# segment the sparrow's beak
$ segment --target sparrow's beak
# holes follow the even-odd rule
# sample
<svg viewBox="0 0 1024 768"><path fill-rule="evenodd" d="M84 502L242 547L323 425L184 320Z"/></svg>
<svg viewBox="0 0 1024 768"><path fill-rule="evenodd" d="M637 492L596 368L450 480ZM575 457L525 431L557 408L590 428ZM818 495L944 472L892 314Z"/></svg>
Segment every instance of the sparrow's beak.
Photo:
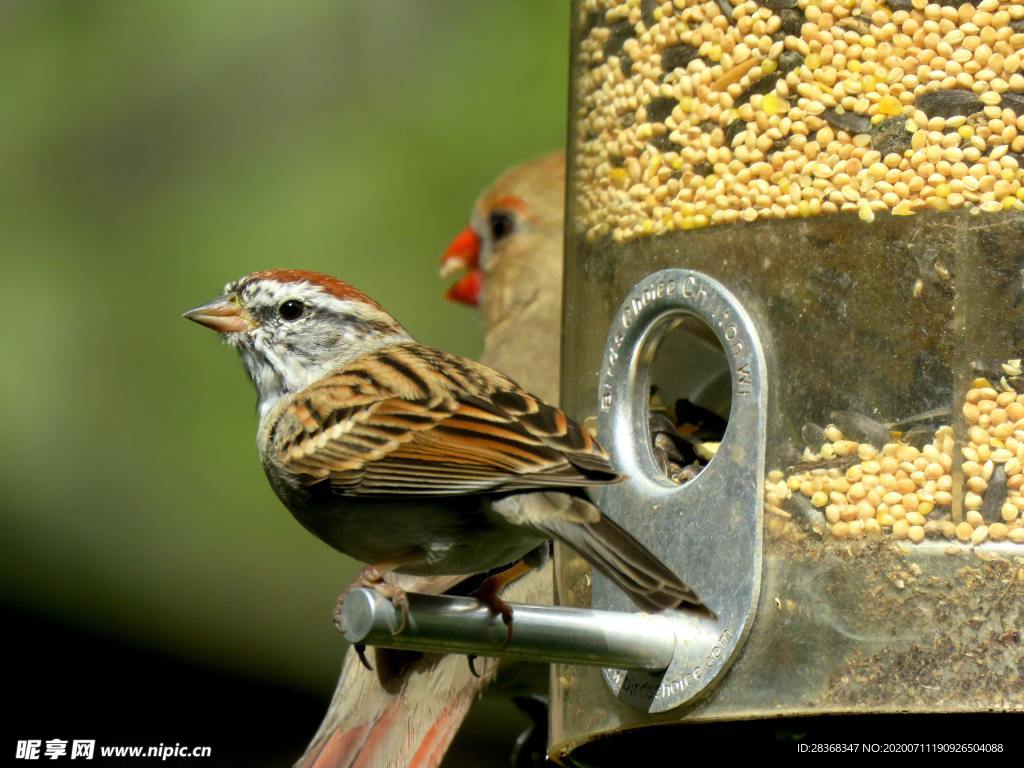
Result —
<svg viewBox="0 0 1024 768"><path fill-rule="evenodd" d="M468 227L457 235L443 255L440 273L442 278L446 279L463 272L467 272L446 293L447 299L474 306L478 306L482 281L482 273L479 266L481 240L472 227Z"/></svg>
<svg viewBox="0 0 1024 768"><path fill-rule="evenodd" d="M252 325L248 316L241 307L236 298L225 296L203 305L191 309L184 313L184 317L208 328L223 333L233 333L251 330Z"/></svg>

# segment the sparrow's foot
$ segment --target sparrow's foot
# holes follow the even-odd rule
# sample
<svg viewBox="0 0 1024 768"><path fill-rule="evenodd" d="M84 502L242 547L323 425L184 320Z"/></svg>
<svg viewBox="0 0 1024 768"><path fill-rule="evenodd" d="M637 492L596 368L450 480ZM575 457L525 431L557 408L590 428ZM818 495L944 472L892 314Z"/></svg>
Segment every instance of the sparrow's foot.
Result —
<svg viewBox="0 0 1024 768"><path fill-rule="evenodd" d="M395 607L401 611L402 616L400 624L392 633L393 637L402 633L408 625L409 611L409 602L405 591L394 585L388 584L384 581L377 590L377 591L389 599Z"/></svg>
<svg viewBox="0 0 1024 768"><path fill-rule="evenodd" d="M349 595L353 590L361 588L368 588L372 589L386 598L397 608L402 611L402 618L398 628L391 633L398 636L408 625L409 603L406 592L396 585L384 580L384 573L379 566L367 565L360 573L356 580L340 594L336 602L333 614L334 623L340 630L340 621L342 606Z"/></svg>
<svg viewBox="0 0 1024 768"><path fill-rule="evenodd" d="M514 565L507 569L491 576L484 581L478 589L470 594L489 607L492 612L501 615L503 623L507 626L507 635L505 641L500 650L504 650L511 640L512 634L513 608L499 596L505 587L531 570L531 567L521 560Z"/></svg>

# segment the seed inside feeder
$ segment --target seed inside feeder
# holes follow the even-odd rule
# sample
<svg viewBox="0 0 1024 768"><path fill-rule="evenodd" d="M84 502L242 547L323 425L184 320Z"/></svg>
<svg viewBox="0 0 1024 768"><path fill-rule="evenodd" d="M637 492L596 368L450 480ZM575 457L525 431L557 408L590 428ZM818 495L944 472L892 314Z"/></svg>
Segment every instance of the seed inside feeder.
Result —
<svg viewBox="0 0 1024 768"><path fill-rule="evenodd" d="M766 505L790 510L799 496L816 508L824 507L826 527L836 539L856 538L861 527L851 525L857 521L894 538L919 543L933 535L975 546L991 541L1024 542L1024 396L1004 377L998 389L986 379L978 379L966 394L961 410L968 425L968 441L957 449L952 426L933 422L950 413L933 412L894 423L888 428L869 417L850 411L834 411L827 427L807 424L800 433L807 444L801 461L788 473L772 472L766 485ZM957 463L964 479L960 519L953 519L953 475ZM919 445L908 442L907 435L929 432L931 439Z"/></svg>
<svg viewBox="0 0 1024 768"><path fill-rule="evenodd" d="M1020 71L1024 45L1024 6L983 0L977 6L940 3L882 3L875 0L765 0L736 3L682 0L637 4L612 0L584 0L579 5L585 26L579 48L577 166L578 216L590 238L608 235L617 241L725 223L822 215L850 212L870 224L877 214L910 215L923 210L967 209L980 214L1024 207L1024 76Z"/></svg>

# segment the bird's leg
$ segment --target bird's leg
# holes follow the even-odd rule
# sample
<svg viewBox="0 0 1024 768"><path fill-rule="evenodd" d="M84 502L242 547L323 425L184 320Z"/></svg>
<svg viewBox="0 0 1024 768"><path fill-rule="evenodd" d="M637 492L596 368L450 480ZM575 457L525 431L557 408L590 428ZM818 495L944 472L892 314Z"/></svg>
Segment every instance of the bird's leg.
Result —
<svg viewBox="0 0 1024 768"><path fill-rule="evenodd" d="M545 560L546 556L541 556L539 564L531 553L510 567L485 579L478 589L470 594L488 606L492 612L500 614L503 622L507 628L507 636L501 650L507 648L512 636L512 627L513 611L510 605L500 597L500 593L510 584L527 573ZM546 555L546 543L537 549Z"/></svg>
<svg viewBox="0 0 1024 768"><path fill-rule="evenodd" d="M385 580L385 574L405 564L408 560L395 560L365 566L355 581L344 590L338 597L333 614L334 624L339 627L342 606L345 600L353 590L365 587L370 588L390 600L392 604L402 612L402 619L399 627L391 633L398 636L408 624L409 605L408 598L404 590L398 586ZM361 655L364 665L369 666L364 659Z"/></svg>

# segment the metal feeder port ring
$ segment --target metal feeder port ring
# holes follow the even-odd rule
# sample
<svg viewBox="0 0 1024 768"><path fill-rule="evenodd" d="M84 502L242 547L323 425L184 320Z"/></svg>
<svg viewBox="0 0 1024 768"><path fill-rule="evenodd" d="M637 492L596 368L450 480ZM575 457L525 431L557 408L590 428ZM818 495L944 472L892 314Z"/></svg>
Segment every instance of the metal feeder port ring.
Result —
<svg viewBox="0 0 1024 768"><path fill-rule="evenodd" d="M754 617L760 591L766 420L765 361L760 339L748 313L728 289L703 273L682 269L669 269L652 274L636 284L619 307L608 336L600 375L598 432L614 463L629 478L621 484L602 488L595 494L599 506L629 529L641 535L645 543L688 583L717 617L712 631L695 633L680 621L674 657L668 669L659 673L603 669L605 680L620 700L643 712L663 712L696 700L722 678L745 641ZM674 329L694 318L706 325L709 339L717 339L731 379L731 406L726 429L716 454L694 479L678 486L661 473L651 452L648 420L652 362L662 341ZM630 611L629 599L600 573L594 573L593 605L594 609ZM668 361L685 378L688 359Z"/></svg>

